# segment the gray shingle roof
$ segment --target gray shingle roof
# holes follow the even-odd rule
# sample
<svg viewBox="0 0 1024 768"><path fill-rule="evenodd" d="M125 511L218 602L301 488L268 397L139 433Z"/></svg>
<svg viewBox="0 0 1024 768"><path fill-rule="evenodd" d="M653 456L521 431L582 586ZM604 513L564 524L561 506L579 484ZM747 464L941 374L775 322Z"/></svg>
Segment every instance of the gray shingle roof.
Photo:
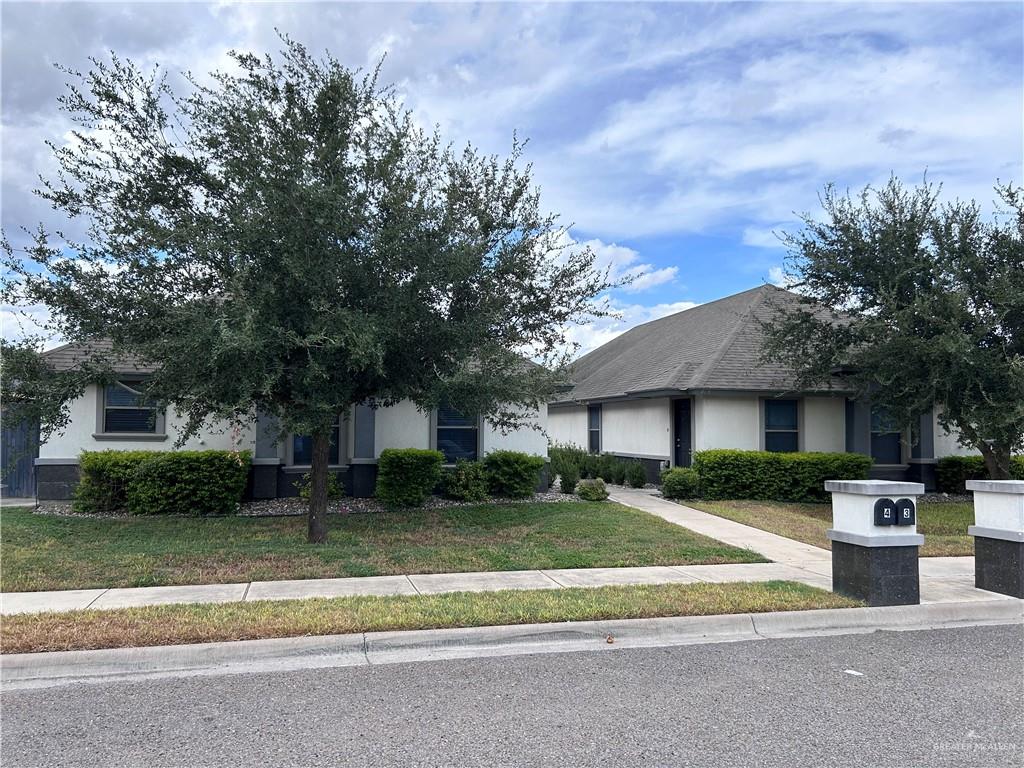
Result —
<svg viewBox="0 0 1024 768"><path fill-rule="evenodd" d="M62 371L78 369L85 360L101 357L111 364L117 373L134 373L145 374L155 372L156 366L145 363L135 356L114 354L113 344L110 340L104 339L85 343L69 343L42 353L41 357L47 361L55 370Z"/></svg>
<svg viewBox="0 0 1024 768"><path fill-rule="evenodd" d="M557 399L561 402L597 400L661 391L726 390L776 392L790 391L795 387L792 371L780 364L761 364L762 322L770 318L774 306L800 300L797 295L774 286L764 285L637 326L579 359L573 366L572 377L574 389ZM831 381L834 390L842 390L841 382Z"/></svg>

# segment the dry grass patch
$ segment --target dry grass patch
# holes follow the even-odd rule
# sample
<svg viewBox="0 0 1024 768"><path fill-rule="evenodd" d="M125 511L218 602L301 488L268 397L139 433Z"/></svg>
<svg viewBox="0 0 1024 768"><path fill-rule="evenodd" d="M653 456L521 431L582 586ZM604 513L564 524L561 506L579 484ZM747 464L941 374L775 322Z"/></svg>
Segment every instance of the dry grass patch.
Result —
<svg viewBox="0 0 1024 768"><path fill-rule="evenodd" d="M731 520L826 549L832 548L825 531L832 526L831 504L791 503L738 500L722 501L686 501L687 505ZM973 556L973 540L967 533L967 528L974 521L972 504L964 502L919 502L918 507L917 531L926 537L920 552L920 556Z"/></svg>
<svg viewBox="0 0 1024 768"><path fill-rule="evenodd" d="M407 596L367 596L244 603L157 606L138 608L8 616L0 626L0 649L4 653L18 653L144 646L383 631L699 615L854 607L861 603L793 581L754 583L645 585Z"/></svg>

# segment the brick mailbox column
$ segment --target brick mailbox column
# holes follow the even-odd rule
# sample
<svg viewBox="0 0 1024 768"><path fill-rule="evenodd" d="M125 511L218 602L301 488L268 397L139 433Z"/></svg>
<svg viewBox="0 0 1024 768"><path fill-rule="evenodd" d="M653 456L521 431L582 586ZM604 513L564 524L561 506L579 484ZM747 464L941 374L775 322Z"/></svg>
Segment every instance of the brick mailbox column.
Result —
<svg viewBox="0 0 1024 768"><path fill-rule="evenodd" d="M975 524L968 528L968 533L974 537L975 557L975 584L977 588L1009 595L1024 599L1024 480L967 480L966 489L973 492L974 500Z"/></svg>
<svg viewBox="0 0 1024 768"><path fill-rule="evenodd" d="M826 532L832 543L832 571L834 592L865 601L872 606L919 604L920 598L918 551L925 538L916 532L916 499L925 491L922 483L858 480L854 481L827 481L824 488L832 494L833 527Z"/></svg>

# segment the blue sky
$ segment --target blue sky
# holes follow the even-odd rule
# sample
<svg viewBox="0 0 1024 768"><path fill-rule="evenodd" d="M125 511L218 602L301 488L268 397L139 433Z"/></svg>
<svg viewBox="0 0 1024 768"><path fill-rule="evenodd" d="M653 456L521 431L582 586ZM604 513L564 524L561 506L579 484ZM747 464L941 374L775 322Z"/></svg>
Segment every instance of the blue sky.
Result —
<svg viewBox="0 0 1024 768"><path fill-rule="evenodd" d="M21 224L58 223L29 193L37 174L51 168L42 139L61 140L68 127L54 108L63 81L51 66L54 60L84 68L87 57L111 49L144 62L201 72L225 65L227 49L276 50L275 26L316 50L327 48L351 66L368 66L387 53L382 79L394 84L423 124L437 123L448 138L500 153L508 150L513 130L530 139L528 152L547 207L573 223L572 236L591 245L618 272L642 271L647 277L610 297L623 317L572 331L572 338L589 349L636 323L777 279L784 254L771 232L795 227L793 211L815 211L818 191L828 182L856 189L895 174L912 183L925 172L951 196L974 198L989 208L994 180L1024 182L1024 4L1012 3L816 4L812 3L540 4L115 4L3 4L3 227L9 234ZM20 333L9 313L4 313L4 336Z"/></svg>

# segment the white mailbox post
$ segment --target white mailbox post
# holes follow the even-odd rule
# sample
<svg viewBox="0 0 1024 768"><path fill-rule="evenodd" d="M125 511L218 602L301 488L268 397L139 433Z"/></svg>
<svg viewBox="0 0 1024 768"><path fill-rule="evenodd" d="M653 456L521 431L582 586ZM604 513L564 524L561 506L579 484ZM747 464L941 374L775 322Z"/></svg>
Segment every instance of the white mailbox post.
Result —
<svg viewBox="0 0 1024 768"><path fill-rule="evenodd" d="M1024 480L967 480L966 487L974 496L975 524L968 528L968 533L974 537L975 555L975 584L977 588L1009 595L1024 599Z"/></svg>
<svg viewBox="0 0 1024 768"><path fill-rule="evenodd" d="M849 481L826 481L824 488L832 494L833 527L826 532L832 543L832 565L833 591L862 600L873 606L916 604L920 602L918 551L925 538L916 532L916 498L924 492L924 484L878 480L853 480Z"/></svg>

